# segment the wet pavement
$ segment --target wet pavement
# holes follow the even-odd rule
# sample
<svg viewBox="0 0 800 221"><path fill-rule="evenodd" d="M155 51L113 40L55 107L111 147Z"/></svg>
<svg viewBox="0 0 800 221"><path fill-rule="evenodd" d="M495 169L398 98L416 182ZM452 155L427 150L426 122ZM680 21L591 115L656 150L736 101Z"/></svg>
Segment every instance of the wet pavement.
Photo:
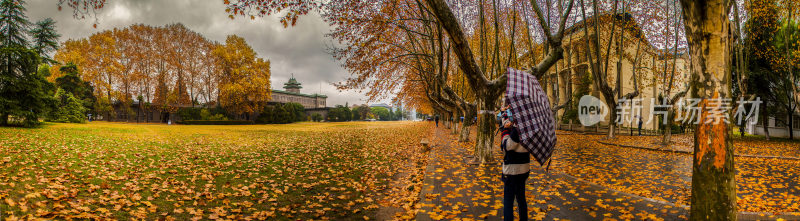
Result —
<svg viewBox="0 0 800 221"><path fill-rule="evenodd" d="M690 195L692 155L680 153L669 153L600 144L594 141L602 139L604 135L585 135L564 133L559 136L559 143L554 154L553 168L588 181L629 193L682 205L688 205ZM736 157L735 162L739 211L752 212L799 212L800 196L800 178L799 174L800 161L783 159L765 159L742 157Z"/></svg>
<svg viewBox="0 0 800 221"><path fill-rule="evenodd" d="M604 135L585 135L559 131L558 136L559 140L549 174L537 166L533 165L526 192L530 220L601 220L605 219L662 220L682 220L688 217L688 204L690 192L692 156L688 154L670 153L606 145L596 142ZM499 179L500 169L498 161L484 165L474 165L469 163L473 143L457 143L447 130L437 130L431 155L417 215L417 220L450 220L455 219L502 220L502 183ZM799 161L774 159L736 158L739 212L780 212L783 216L772 216L768 213L740 213L739 218L745 220L773 220L779 217L789 220L800 217L785 215L800 215L797 205L800 198L797 170ZM502 156L496 150L496 159Z"/></svg>

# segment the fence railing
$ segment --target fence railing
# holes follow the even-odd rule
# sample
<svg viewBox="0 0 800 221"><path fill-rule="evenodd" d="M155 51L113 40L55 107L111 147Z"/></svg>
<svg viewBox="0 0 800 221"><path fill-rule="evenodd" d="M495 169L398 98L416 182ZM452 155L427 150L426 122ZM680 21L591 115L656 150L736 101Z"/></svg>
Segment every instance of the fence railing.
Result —
<svg viewBox="0 0 800 221"><path fill-rule="evenodd" d="M607 134L609 126L597 124L593 126L587 127L580 124L574 123L570 122L566 123L560 123L556 126L558 130L571 131L587 133L600 133ZM663 135L666 131L663 129L652 129L642 128L640 134L640 129L637 127L631 127L627 125L619 125L616 131L617 134L627 135L631 135L656 136ZM694 133L695 125L687 126L672 129L670 133L677 134L690 134Z"/></svg>

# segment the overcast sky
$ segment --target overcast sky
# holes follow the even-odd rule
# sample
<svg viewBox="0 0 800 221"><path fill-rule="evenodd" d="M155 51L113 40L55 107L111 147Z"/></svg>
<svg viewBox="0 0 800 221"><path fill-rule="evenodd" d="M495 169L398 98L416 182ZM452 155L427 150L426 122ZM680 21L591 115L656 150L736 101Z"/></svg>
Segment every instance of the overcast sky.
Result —
<svg viewBox="0 0 800 221"><path fill-rule="evenodd" d="M104 8L97 13L97 28L93 28L94 18L87 18L83 20L73 18L72 10L65 5L63 11L58 11L57 0L27 0L28 19L34 22L50 17L56 21L57 31L62 35L61 40L85 38L101 30L126 27L132 24L140 23L157 26L174 23L180 23L214 41L224 42L226 36L234 34L245 38L258 54L258 56L271 61L272 89L281 89L293 72L296 79L303 84L302 93L321 93L328 96L327 105L332 106L339 104L366 104L366 96L356 91L338 91L331 83L343 81L350 75L324 50L331 41L323 36L330 28L319 16L311 15L300 18L295 26L285 29L276 17L257 18L253 20L241 16L232 21L225 12L225 6L221 0L108 0ZM386 102L386 100L371 103Z"/></svg>

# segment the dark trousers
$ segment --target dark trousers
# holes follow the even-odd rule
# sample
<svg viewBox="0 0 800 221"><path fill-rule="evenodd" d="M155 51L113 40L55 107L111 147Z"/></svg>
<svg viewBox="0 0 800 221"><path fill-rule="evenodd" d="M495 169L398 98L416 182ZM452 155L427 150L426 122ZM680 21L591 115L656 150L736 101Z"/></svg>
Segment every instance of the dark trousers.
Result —
<svg viewBox="0 0 800 221"><path fill-rule="evenodd" d="M515 198L518 205L518 208L520 220L527 220L527 204L525 194L526 181L529 176L529 173L514 175L505 175L504 184L504 197L503 201L504 207L503 211L504 221L514 221L514 214L513 206Z"/></svg>

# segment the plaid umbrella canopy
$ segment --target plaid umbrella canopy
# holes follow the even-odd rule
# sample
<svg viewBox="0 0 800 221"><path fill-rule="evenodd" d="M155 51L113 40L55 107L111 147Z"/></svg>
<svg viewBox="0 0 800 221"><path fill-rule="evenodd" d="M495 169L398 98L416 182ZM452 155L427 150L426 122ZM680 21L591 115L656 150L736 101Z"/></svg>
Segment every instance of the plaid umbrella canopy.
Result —
<svg viewBox="0 0 800 221"><path fill-rule="evenodd" d="M515 123L520 133L520 142L535 158L542 166L551 157L556 141L555 129L550 104L548 99L537 80L534 76L523 71L508 68L508 79L505 98L515 119Z"/></svg>

